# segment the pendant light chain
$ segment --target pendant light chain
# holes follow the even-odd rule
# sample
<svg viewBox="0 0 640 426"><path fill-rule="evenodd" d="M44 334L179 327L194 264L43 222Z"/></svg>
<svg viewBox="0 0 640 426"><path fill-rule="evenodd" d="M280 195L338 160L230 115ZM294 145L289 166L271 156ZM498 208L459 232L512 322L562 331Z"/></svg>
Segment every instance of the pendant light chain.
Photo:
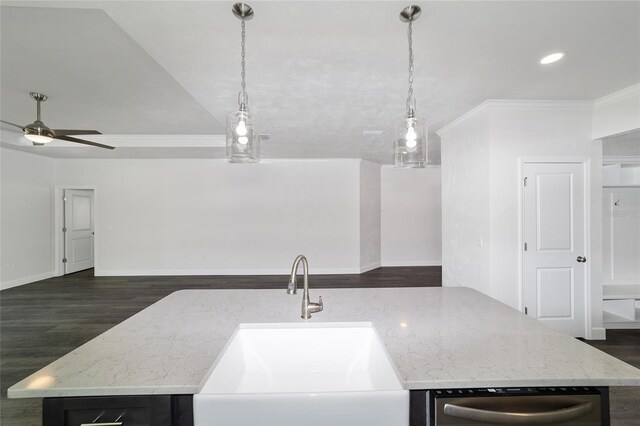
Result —
<svg viewBox="0 0 640 426"><path fill-rule="evenodd" d="M244 19L241 23L241 86L242 90L239 96L239 102L241 110L245 110L247 106L248 100L248 96L246 92L245 69L245 40L246 36L245 23Z"/></svg>
<svg viewBox="0 0 640 426"><path fill-rule="evenodd" d="M407 112L408 118L413 118L415 114L414 108L413 91L414 69L414 60L412 44L412 20L410 20L408 24L408 32L409 54L409 85L407 103Z"/></svg>

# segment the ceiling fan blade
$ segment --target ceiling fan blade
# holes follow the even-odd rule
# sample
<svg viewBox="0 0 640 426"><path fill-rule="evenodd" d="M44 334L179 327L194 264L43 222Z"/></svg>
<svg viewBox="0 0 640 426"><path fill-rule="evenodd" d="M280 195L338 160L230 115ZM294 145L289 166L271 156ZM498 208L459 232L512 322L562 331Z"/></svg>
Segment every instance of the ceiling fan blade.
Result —
<svg viewBox="0 0 640 426"><path fill-rule="evenodd" d="M55 136L55 139L63 140L76 143L98 147L112 150L116 148L115 147L85 140L72 137L64 136Z"/></svg>
<svg viewBox="0 0 640 426"><path fill-rule="evenodd" d="M78 135L102 134L101 132L94 130L88 130L68 129L51 129L54 133L57 136Z"/></svg>
<svg viewBox="0 0 640 426"><path fill-rule="evenodd" d="M22 129L24 128L24 126L18 125L7 121L1 120L0 121L0 122Z"/></svg>

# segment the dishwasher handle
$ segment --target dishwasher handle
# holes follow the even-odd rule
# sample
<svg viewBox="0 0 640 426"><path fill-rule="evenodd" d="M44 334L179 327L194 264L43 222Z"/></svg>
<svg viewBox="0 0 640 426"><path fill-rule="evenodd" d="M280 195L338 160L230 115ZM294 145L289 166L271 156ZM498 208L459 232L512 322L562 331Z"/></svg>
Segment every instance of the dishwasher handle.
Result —
<svg viewBox="0 0 640 426"><path fill-rule="evenodd" d="M118 422L94 423L83 423L79 426L122 426L125 424L122 422L116 421Z"/></svg>
<svg viewBox="0 0 640 426"><path fill-rule="evenodd" d="M447 415L480 422L503 424L549 424L567 421L575 419L585 415L593 410L593 402L587 401L556 410L543 412L526 413L495 411L473 408L447 403L444 406L444 413Z"/></svg>

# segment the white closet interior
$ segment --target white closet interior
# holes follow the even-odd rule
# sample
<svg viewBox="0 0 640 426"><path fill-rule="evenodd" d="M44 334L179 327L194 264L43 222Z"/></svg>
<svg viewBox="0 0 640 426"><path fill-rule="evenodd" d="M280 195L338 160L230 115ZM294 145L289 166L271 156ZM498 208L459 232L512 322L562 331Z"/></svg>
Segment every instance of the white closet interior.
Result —
<svg viewBox="0 0 640 426"><path fill-rule="evenodd" d="M640 157L629 156L627 157L605 157L603 167L603 292L604 326L609 329L620 328L640 328Z"/></svg>

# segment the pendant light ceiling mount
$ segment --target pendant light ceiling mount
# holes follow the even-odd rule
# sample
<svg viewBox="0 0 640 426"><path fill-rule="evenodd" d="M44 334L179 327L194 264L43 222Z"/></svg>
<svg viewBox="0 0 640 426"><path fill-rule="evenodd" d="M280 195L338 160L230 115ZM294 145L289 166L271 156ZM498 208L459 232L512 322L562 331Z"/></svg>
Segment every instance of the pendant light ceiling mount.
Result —
<svg viewBox="0 0 640 426"><path fill-rule="evenodd" d="M414 21L418 19L421 14L421 10L420 6L415 5L411 5L404 8L400 13L400 20L406 23Z"/></svg>
<svg viewBox="0 0 640 426"><path fill-rule="evenodd" d="M254 15L253 8L249 5L245 3L237 3L233 5L232 10L233 14L239 19L243 21L247 21L252 19Z"/></svg>

